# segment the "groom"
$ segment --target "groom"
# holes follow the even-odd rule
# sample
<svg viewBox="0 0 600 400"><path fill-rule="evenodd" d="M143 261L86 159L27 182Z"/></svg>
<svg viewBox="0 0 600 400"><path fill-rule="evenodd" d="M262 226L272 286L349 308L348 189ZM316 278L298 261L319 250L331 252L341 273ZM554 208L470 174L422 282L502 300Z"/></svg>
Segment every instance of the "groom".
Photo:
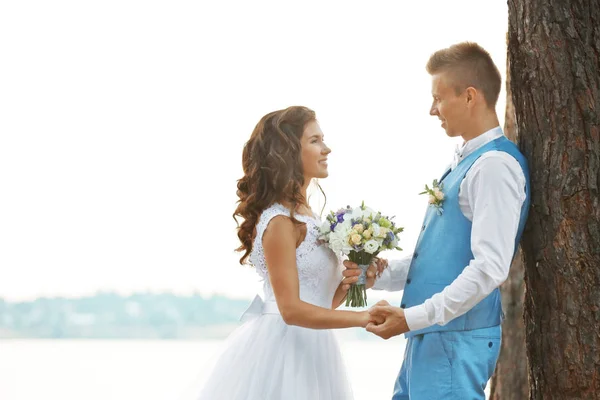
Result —
<svg viewBox="0 0 600 400"><path fill-rule="evenodd" d="M366 329L385 339L404 333L408 339L403 363L394 388L393 400L460 399L485 399L484 389L495 368L500 349L502 313L501 298L498 288L506 279L526 222L530 200L527 162L516 146L505 137L500 127L495 108L501 85L501 77L488 52L475 43L464 42L438 51L432 55L427 64L427 70L431 76L433 103L429 113L439 119L448 136L464 138L464 145L456 152L453 162L440 178L444 195L441 216L432 205L427 210L415 250L411 256L391 262L376 281L372 277L368 283L376 290L404 291L401 307L394 307L383 301L370 309L372 321ZM356 265L346 260L345 283L353 283L357 274Z"/></svg>

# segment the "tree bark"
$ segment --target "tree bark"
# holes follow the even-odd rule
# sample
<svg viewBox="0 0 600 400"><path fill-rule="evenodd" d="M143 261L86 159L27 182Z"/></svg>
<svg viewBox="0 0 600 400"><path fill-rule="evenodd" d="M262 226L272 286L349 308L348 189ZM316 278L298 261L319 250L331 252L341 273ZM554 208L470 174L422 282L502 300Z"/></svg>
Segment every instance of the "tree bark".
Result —
<svg viewBox="0 0 600 400"><path fill-rule="evenodd" d="M509 48L511 86L520 146L529 161L531 176L532 204L526 230L521 243L524 255L526 292L525 299L526 341L531 399L600 399L600 206L599 202L600 168L600 2L596 0L509 0Z"/></svg>
<svg viewBox="0 0 600 400"><path fill-rule="evenodd" d="M525 286L524 281L524 268L520 246L510 269L508 279L501 287L502 302L506 317L502 326L502 344L499 359L491 383L490 400L523 400L529 398L529 391L527 375L527 363L525 343L525 330L523 314ZM506 86L507 93L504 132L511 141L518 143L518 137L515 125L514 107L511 99L510 74L507 73ZM507 70L508 72L511 58L507 57Z"/></svg>

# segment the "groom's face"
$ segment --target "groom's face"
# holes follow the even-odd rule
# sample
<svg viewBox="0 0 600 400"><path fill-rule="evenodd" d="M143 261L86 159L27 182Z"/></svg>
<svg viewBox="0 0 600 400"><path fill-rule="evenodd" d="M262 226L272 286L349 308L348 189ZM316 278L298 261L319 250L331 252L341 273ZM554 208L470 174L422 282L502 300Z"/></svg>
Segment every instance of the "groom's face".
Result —
<svg viewBox="0 0 600 400"><path fill-rule="evenodd" d="M430 115L440 118L442 128L444 128L448 136L455 137L462 135L464 131L465 124L468 119L468 111L463 94L457 94L455 88L452 84L449 74L445 72L442 72L432 75L432 90L433 102L430 111Z"/></svg>

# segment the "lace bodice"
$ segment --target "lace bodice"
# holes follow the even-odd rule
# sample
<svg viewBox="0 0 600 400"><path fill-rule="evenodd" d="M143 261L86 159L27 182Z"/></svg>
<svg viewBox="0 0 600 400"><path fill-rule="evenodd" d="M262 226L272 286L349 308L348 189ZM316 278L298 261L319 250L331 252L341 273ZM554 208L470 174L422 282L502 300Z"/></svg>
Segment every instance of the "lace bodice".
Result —
<svg viewBox="0 0 600 400"><path fill-rule="evenodd" d="M296 250L296 263L299 281L300 297L303 301L324 307L330 308L333 296L342 278L340 264L335 254L323 244L318 243L320 221L316 217L294 214L297 220L306 224L306 236L304 240ZM270 221L277 215L289 216L291 212L285 207L276 203L262 212L256 227L256 234L249 260L255 268L257 272L264 280L263 288L266 300L275 300L270 282L262 244L262 237Z"/></svg>

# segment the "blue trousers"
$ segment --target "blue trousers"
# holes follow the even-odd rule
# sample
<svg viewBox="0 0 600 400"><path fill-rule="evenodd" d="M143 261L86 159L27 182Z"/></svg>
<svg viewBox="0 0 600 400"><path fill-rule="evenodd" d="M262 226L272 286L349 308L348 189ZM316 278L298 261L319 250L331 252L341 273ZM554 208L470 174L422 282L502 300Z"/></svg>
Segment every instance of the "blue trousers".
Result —
<svg viewBox="0 0 600 400"><path fill-rule="evenodd" d="M434 332L410 337L407 342L403 363L395 385L392 400L485 400L484 388L494 371L499 354L501 341L501 326L493 327L467 331Z"/></svg>

